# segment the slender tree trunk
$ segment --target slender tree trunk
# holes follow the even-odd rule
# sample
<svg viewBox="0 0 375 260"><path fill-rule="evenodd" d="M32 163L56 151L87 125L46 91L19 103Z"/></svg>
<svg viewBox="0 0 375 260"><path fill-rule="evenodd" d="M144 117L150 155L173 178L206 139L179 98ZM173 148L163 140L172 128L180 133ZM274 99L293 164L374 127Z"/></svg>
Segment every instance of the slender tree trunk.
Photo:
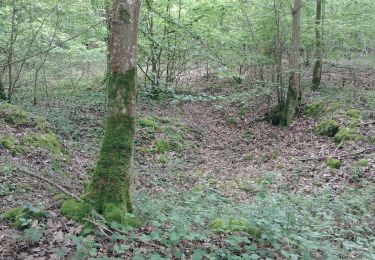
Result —
<svg viewBox="0 0 375 260"><path fill-rule="evenodd" d="M289 67L290 73L288 90L284 108L281 114L281 119L280 123L283 125L287 125L291 123L294 119L299 105L301 100L300 76L299 65L300 34L300 18L301 14L302 0L295 0L294 3L293 13L292 34L292 46L290 55L289 60Z"/></svg>
<svg viewBox="0 0 375 260"><path fill-rule="evenodd" d="M323 43L322 22L322 0L316 0L317 5L316 6L316 39L315 60L316 58L315 64L313 69L312 90L315 91L319 89L321 81L322 65L323 47Z"/></svg>
<svg viewBox="0 0 375 260"><path fill-rule="evenodd" d="M12 17L11 30L10 41L8 55L8 96L7 98L10 103L11 101L13 90L13 73L12 71L13 67L12 65L13 61L14 53L15 31L15 25L16 9L16 5L15 0L13 0L12 3L13 8L12 11Z"/></svg>
<svg viewBox="0 0 375 260"><path fill-rule="evenodd" d="M276 72L276 83L277 87L278 105L280 106L280 110L283 105L284 101L284 97L282 73L282 49L281 36L280 29L281 25L280 12L282 4L281 0L278 1L278 6L276 0L274 0L275 18L275 28L276 32L275 43L275 50Z"/></svg>
<svg viewBox="0 0 375 260"><path fill-rule="evenodd" d="M139 19L140 0L114 0L113 5L109 45L110 53L110 72L108 86L108 111L104 137L101 148L99 157L87 195L88 199L92 201L97 211L105 214L115 208L123 212L132 212L132 205L130 197L131 176L133 160L135 125L135 117L137 66L136 58L137 54L137 35Z"/></svg>
<svg viewBox="0 0 375 260"><path fill-rule="evenodd" d="M0 100L6 100L7 98L5 93L5 89L2 81L0 77Z"/></svg>
<svg viewBox="0 0 375 260"><path fill-rule="evenodd" d="M108 84L110 72L110 47L109 42L111 27L111 5L113 4L109 0L105 2L106 18L107 19L106 22L107 36L106 40L107 44L107 57L106 55L107 61L106 76L106 85L108 89Z"/></svg>

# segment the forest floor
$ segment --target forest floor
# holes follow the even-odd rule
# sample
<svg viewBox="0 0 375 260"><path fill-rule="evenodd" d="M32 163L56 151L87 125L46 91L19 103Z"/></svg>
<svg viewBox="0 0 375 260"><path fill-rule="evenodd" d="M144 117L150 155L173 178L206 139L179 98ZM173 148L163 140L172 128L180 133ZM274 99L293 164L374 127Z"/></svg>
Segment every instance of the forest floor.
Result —
<svg viewBox="0 0 375 260"><path fill-rule="evenodd" d="M103 231L103 227L77 223L61 215L59 210L63 197L54 186L27 174L27 171L44 177L79 196L95 165L103 132L105 111L104 92L90 88L58 91L48 102L40 102L35 108L28 104L26 91L17 102L28 112L16 112L25 120L20 123L6 119L12 108L0 108L0 135L2 142L0 149L0 213L19 206L37 214L42 209L46 214L41 218L32 216L21 220L23 232L12 227L9 221L0 220L0 259L71 259L116 257L120 259L244 259L277 258L296 259L304 254L317 259L330 257L372 259L375 255L375 221L371 216L375 209L374 193L375 171L375 91L369 87L337 86L327 85L318 93L306 93L297 119L288 127L273 126L265 119L270 107L269 97L260 86L246 84L240 85L221 79L201 80L194 83L194 90L180 90L164 100L153 100L142 94L139 99L133 195L136 212L142 223L141 227L110 233ZM331 137L318 135L315 129L322 120L335 120L344 131L344 137L338 141ZM45 138L54 131L61 140L51 148ZM47 132L41 128L37 115L46 118L49 126ZM307 110L312 105L318 112L310 114ZM327 163L327 158L339 159L332 164ZM12 140L14 144L4 142L6 136Z"/></svg>

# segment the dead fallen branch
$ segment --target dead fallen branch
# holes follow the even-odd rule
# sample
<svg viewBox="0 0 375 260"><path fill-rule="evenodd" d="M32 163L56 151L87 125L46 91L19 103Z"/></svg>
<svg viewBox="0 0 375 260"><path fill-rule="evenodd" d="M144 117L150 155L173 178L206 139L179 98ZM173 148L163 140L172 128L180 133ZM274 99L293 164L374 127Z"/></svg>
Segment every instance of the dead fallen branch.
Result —
<svg viewBox="0 0 375 260"><path fill-rule="evenodd" d="M21 172L38 179L43 181L47 183L56 188L65 194L73 198L78 201L81 201L81 199L76 195L70 192L60 185L49 179L40 175L34 173L26 169L20 168L19 167L14 170Z"/></svg>
<svg viewBox="0 0 375 260"><path fill-rule="evenodd" d="M367 121L369 122L364 122L359 124L359 126L363 126L375 124L375 121Z"/></svg>
<svg viewBox="0 0 375 260"><path fill-rule="evenodd" d="M337 158L337 159L350 157L359 155L360 154L366 153L373 152L375 151L375 147L370 147L372 148L368 148L355 152L346 154L338 155L330 155L322 157L312 158L305 158L301 159L302 162L309 161L317 161L324 160L327 158Z"/></svg>

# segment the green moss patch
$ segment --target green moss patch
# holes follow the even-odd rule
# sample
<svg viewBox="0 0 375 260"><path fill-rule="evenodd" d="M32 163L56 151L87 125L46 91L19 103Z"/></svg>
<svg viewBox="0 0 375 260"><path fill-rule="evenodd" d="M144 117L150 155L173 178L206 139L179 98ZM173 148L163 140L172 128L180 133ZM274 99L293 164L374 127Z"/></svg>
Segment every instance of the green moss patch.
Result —
<svg viewBox="0 0 375 260"><path fill-rule="evenodd" d="M74 199L70 199L65 201L62 205L60 210L61 214L65 216L78 222L84 222L84 220L83 219L87 217L91 210L89 204L88 204L84 202L78 202Z"/></svg>
<svg viewBox="0 0 375 260"><path fill-rule="evenodd" d="M26 147L22 145L10 135L6 134L7 135L0 136L0 143L2 147L10 151L12 155L23 154L26 152Z"/></svg>
<svg viewBox="0 0 375 260"><path fill-rule="evenodd" d="M16 106L7 103L0 105L0 117L3 118L6 123L17 126L24 125L30 124L31 114L26 112L20 108Z"/></svg>
<svg viewBox="0 0 375 260"><path fill-rule="evenodd" d="M63 154L60 142L58 138L55 134L51 133L34 133L27 135L24 139L25 143L31 146L44 149L53 154L57 156L62 156Z"/></svg>
<svg viewBox="0 0 375 260"><path fill-rule="evenodd" d="M18 207L10 209L2 214L1 218L11 223L11 226L16 229L24 229L29 227L32 221L32 219L40 219L46 216L45 212L38 208L37 208L30 206L25 206L23 207Z"/></svg>
<svg viewBox="0 0 375 260"><path fill-rule="evenodd" d="M0 119L4 119L5 122L11 125L16 126L29 126L36 127L39 131L47 133L51 132L51 131L47 122L44 118L37 116L25 111L19 107L11 104L6 103L0 105Z"/></svg>
<svg viewBox="0 0 375 260"><path fill-rule="evenodd" d="M361 159L357 161L357 165L361 167L364 167L368 165L369 163L370 162L366 159Z"/></svg>
<svg viewBox="0 0 375 260"><path fill-rule="evenodd" d="M316 101L318 102L314 102L305 106L305 110L304 114L307 116L318 116L324 114L326 110L325 107L325 103L322 101Z"/></svg>
<svg viewBox="0 0 375 260"><path fill-rule="evenodd" d="M342 163L340 160L333 158L327 158L326 162L326 166L332 169L339 169L341 167Z"/></svg>
<svg viewBox="0 0 375 260"><path fill-rule="evenodd" d="M155 146L156 152L160 153L164 153L171 150L172 148L169 142L163 139L160 139L155 141Z"/></svg>
<svg viewBox="0 0 375 260"><path fill-rule="evenodd" d="M234 218L227 218L229 219L221 218L217 218L219 219L215 219L210 225L210 228L218 232L231 232L240 231L245 232L252 236L252 237L259 238L261 235L261 231L260 229L249 224L246 220Z"/></svg>
<svg viewBox="0 0 375 260"><path fill-rule="evenodd" d="M339 123L333 120L321 120L315 129L315 132L319 135L332 137L336 135L335 134L339 132L339 127L340 129Z"/></svg>
<svg viewBox="0 0 375 260"><path fill-rule="evenodd" d="M361 112L359 110L355 109L349 109L346 113L348 117L352 118L353 119L359 119L361 116Z"/></svg>
<svg viewBox="0 0 375 260"><path fill-rule="evenodd" d="M354 141L358 141L362 139L362 136L356 132L356 130L352 128L347 127L342 129L337 133L336 133L334 137L334 141L337 143L339 143L343 141L350 140Z"/></svg>
<svg viewBox="0 0 375 260"><path fill-rule="evenodd" d="M143 117L139 119L139 122L138 120L140 126L145 128L149 128L158 129L160 127L157 122L156 122L154 118L150 117Z"/></svg>
<svg viewBox="0 0 375 260"><path fill-rule="evenodd" d="M110 222L115 222L128 226L129 226L137 227L141 225L135 215L126 212L126 211L127 210L122 207L112 203L110 203L106 205L103 215L107 222L112 223Z"/></svg>

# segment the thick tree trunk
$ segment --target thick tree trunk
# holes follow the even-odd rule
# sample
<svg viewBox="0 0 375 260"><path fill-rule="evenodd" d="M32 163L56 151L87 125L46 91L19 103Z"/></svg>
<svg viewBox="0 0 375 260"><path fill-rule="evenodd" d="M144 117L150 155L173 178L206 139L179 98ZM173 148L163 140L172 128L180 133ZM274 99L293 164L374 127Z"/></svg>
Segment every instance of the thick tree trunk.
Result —
<svg viewBox="0 0 375 260"><path fill-rule="evenodd" d="M106 212L115 208L120 209L124 212L132 212L132 206L130 195L131 176L133 160L133 151L135 127L136 80L137 76L136 70L137 36L140 5L140 0L129 1L127 0L115 0L113 4L109 45L110 53L110 72L108 86L108 112L104 138L101 148L98 162L87 195L88 199L92 200L95 208L106 216Z"/></svg>
<svg viewBox="0 0 375 260"><path fill-rule="evenodd" d="M299 63L300 35L300 18L301 14L302 0L295 0L294 5L293 15L292 34L292 46L290 55L289 60L289 67L290 73L288 90L284 108L281 114L281 119L280 123L283 125L288 125L294 120L301 98L300 78Z"/></svg>
<svg viewBox="0 0 375 260"><path fill-rule="evenodd" d="M321 81L322 65L323 47L323 43L322 22L322 0L316 0L317 4L316 9L316 44L315 57L316 59L315 64L313 69L312 90L315 91L319 89Z"/></svg>

